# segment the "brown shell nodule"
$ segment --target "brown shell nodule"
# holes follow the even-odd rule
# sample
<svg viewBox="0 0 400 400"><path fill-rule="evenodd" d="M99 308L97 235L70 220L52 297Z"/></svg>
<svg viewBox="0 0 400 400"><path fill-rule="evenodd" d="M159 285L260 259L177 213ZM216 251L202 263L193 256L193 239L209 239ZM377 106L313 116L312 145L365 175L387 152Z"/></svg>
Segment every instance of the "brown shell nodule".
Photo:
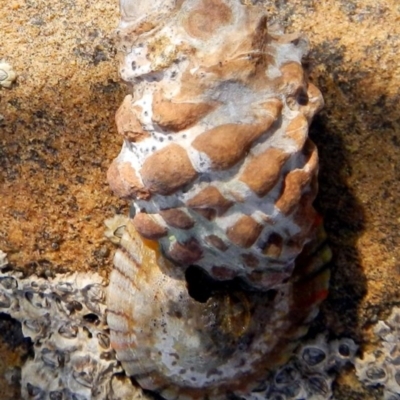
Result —
<svg viewBox="0 0 400 400"><path fill-rule="evenodd" d="M108 180L115 195L132 201L136 214L128 225L115 258L108 299L112 345L128 375L133 376L143 388L158 391L165 399L224 399L228 393L244 395L260 384L270 370L285 361L326 294L329 273L321 267L329 260L329 253L320 242L321 221L312 205L317 191L318 156L316 147L308 138L308 129L314 115L324 104L318 89L309 82L300 62L307 51L307 41L300 36L286 35L267 29L265 10L261 5L246 5L236 0L121 0L122 19L119 29L122 78L131 84L132 91L125 99L116 116L117 127L124 140L123 148L109 169Z"/></svg>

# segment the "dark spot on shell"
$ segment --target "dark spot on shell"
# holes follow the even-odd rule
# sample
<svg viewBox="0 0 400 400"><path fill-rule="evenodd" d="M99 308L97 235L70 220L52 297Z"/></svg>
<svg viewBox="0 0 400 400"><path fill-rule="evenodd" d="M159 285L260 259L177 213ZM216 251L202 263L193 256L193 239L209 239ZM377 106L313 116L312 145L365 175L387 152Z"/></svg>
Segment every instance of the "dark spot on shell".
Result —
<svg viewBox="0 0 400 400"><path fill-rule="evenodd" d="M67 303L66 307L67 309L71 314L75 312L76 311L81 311L83 308L82 304L79 302L75 300L71 301L72 302Z"/></svg>
<svg viewBox="0 0 400 400"><path fill-rule="evenodd" d="M98 324L99 322L99 318L96 314L92 313L90 313L83 316L84 321L85 321L91 324Z"/></svg>
<svg viewBox="0 0 400 400"><path fill-rule="evenodd" d="M49 396L50 400L63 400L63 393L60 391L53 391L51 392L50 392Z"/></svg>
<svg viewBox="0 0 400 400"><path fill-rule="evenodd" d="M325 360L326 356L324 352L320 349L315 347L306 347L303 351L302 355L302 359L310 366L315 366L319 364Z"/></svg>
<svg viewBox="0 0 400 400"><path fill-rule="evenodd" d="M28 382L27 385L27 391L29 396L38 398L44 395L43 391L38 387L34 386Z"/></svg>
<svg viewBox="0 0 400 400"><path fill-rule="evenodd" d="M230 280L221 281L215 280L205 271L201 268L195 265L191 265L186 269L185 274L189 295L195 300L201 303L205 303L211 297L219 293L233 292L242 289L242 283L238 277Z"/></svg>
<svg viewBox="0 0 400 400"><path fill-rule="evenodd" d="M345 344L341 344L338 349L339 354L343 357L349 357L350 355L350 351L349 346Z"/></svg>
<svg viewBox="0 0 400 400"><path fill-rule="evenodd" d="M297 98L297 102L302 106L304 106L308 104L309 100L307 93L304 91L306 90L302 90L298 93Z"/></svg>

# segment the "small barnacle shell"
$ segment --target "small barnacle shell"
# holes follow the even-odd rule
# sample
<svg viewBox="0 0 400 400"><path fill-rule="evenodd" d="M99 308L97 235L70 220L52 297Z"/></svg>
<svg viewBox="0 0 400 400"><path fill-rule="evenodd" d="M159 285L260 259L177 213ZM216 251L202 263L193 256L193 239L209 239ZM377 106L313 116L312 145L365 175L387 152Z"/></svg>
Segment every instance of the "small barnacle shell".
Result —
<svg viewBox="0 0 400 400"><path fill-rule="evenodd" d="M66 359L66 355L64 352L56 350L54 351L50 349L44 347L41 351L41 357L44 363L48 366L52 368L59 368L63 366L64 366Z"/></svg>
<svg viewBox="0 0 400 400"><path fill-rule="evenodd" d="M41 293L39 293L34 291L28 290L24 292L24 296L25 298L33 307L41 309L46 309L50 308L50 304L48 298Z"/></svg>
<svg viewBox="0 0 400 400"><path fill-rule="evenodd" d="M300 379L300 374L298 370L292 365L288 363L288 364L277 370L274 377L274 382L277 387L280 387L285 386L296 381Z"/></svg>
<svg viewBox="0 0 400 400"><path fill-rule="evenodd" d="M307 398L314 399L330 399L332 395L331 385L333 378L326 374L319 374L317 375L312 375L307 377L306 382L306 389L308 396Z"/></svg>
<svg viewBox="0 0 400 400"><path fill-rule="evenodd" d="M3 308L9 308L11 305L12 301L10 297L5 293L0 292L0 309Z"/></svg>
<svg viewBox="0 0 400 400"><path fill-rule="evenodd" d="M109 335L104 332L100 332L97 334L97 338L100 346L104 349L108 349L110 346L110 339Z"/></svg>
<svg viewBox="0 0 400 400"><path fill-rule="evenodd" d="M29 318L29 314L27 312L28 318L24 319L22 325L22 331L25 336L34 338L43 336L47 334L50 326L50 319L49 314L45 314L45 315L39 318L35 317L33 318Z"/></svg>
<svg viewBox="0 0 400 400"><path fill-rule="evenodd" d="M17 280L13 277L6 276L0 278L0 284L4 289L9 290L17 289L18 285L18 284Z"/></svg>
<svg viewBox="0 0 400 400"><path fill-rule="evenodd" d="M45 394L45 392L41 389L39 387L35 386L28 382L26 386L27 394L28 392L29 398L30 398L34 400L41 400L44 398Z"/></svg>
<svg viewBox="0 0 400 400"><path fill-rule="evenodd" d="M124 216L120 215L115 215L115 216L106 220L105 220L104 224L106 225L106 229L104 234L106 238L113 242L115 244L119 244L121 238L126 225L128 220L128 218Z"/></svg>
<svg viewBox="0 0 400 400"><path fill-rule="evenodd" d="M341 368L344 364L349 363L354 364L355 359L355 355L358 349L358 347L352 339L347 338L338 339L333 341L329 343L330 351L330 357L334 359L332 360L337 367Z"/></svg>
<svg viewBox="0 0 400 400"><path fill-rule="evenodd" d="M385 363L377 361L376 357L372 354L364 354L364 359L357 358L355 365L356 369L356 373L359 379L368 386L372 386L380 384L384 384L388 378L388 372Z"/></svg>
<svg viewBox="0 0 400 400"><path fill-rule="evenodd" d="M70 282L66 282L60 281L56 286L56 291L60 293L61 294L68 294L73 292L74 290L73 286Z"/></svg>
<svg viewBox="0 0 400 400"><path fill-rule="evenodd" d="M393 342L396 341L396 338L392 331L392 328L386 322L382 321L378 321L374 328L374 333L382 339L389 342Z"/></svg>
<svg viewBox="0 0 400 400"><path fill-rule="evenodd" d="M400 330L400 308L398 307L394 307L392 310L391 314L388 319L387 322L396 332L399 332Z"/></svg>
<svg viewBox="0 0 400 400"><path fill-rule="evenodd" d="M76 357L72 362L73 363L72 368L73 370L72 377L78 384L88 388L92 388L94 383L94 379L97 366L95 361L90 358L90 356L84 356L80 357ZM75 387L75 384L70 386Z"/></svg>
<svg viewBox="0 0 400 400"><path fill-rule="evenodd" d="M289 363L276 371L273 382L275 387L281 392L281 394L286 396L286 398L292 400L305 398L306 393L305 389L299 369L292 363Z"/></svg>
<svg viewBox="0 0 400 400"><path fill-rule="evenodd" d="M16 78L16 74L13 70L10 64L8 63L4 60L0 60L0 86L8 88L10 88L12 84L15 80Z"/></svg>
<svg viewBox="0 0 400 400"><path fill-rule="evenodd" d="M310 344L301 345L297 353L298 355L298 359L304 369L310 371L323 371L326 369L326 365L329 363L329 359L330 353L328 344L324 335L319 335L317 340Z"/></svg>
<svg viewBox="0 0 400 400"><path fill-rule="evenodd" d="M59 327L58 332L63 337L68 339L77 337L79 331L79 327L77 325L73 325L69 323L65 323Z"/></svg>

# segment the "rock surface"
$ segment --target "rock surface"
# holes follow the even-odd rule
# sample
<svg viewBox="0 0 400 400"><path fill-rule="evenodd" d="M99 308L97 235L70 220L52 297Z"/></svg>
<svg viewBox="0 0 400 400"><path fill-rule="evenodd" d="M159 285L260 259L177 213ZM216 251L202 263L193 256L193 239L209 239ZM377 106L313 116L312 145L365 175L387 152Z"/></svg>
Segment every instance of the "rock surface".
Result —
<svg viewBox="0 0 400 400"><path fill-rule="evenodd" d="M14 0L5 3L0 25L2 34L0 56L11 64L19 77L10 89L0 89L0 247L7 252L11 262L27 274L51 275L56 272L92 270L106 276L111 268L111 245L103 240L103 220L125 207L109 191L104 175L121 144L115 134L114 115L126 92L118 77L114 50L110 38L118 18L118 3L101 0L92 5L83 0L70 1ZM324 94L325 108L314 123L311 136L320 153L319 196L315 205L323 215L334 255L331 293L315 326L314 332L328 329L332 335L353 337L364 348L374 346L373 324L388 317L392 306L399 303L400 266L400 242L399 229L400 201L397 195L400 188L400 114L398 109L400 72L398 57L400 44L399 7L397 0L334 1L328 2L294 0L290 2L264 1L272 22L279 22L288 32L302 32L310 38L312 51L309 57L312 80ZM382 398L379 389L362 387L352 371L342 375L333 389L337 399L363 398L368 400ZM15 351L9 352L10 337L2 336L1 356L11 366L15 365ZM5 400L17 397L10 391Z"/></svg>

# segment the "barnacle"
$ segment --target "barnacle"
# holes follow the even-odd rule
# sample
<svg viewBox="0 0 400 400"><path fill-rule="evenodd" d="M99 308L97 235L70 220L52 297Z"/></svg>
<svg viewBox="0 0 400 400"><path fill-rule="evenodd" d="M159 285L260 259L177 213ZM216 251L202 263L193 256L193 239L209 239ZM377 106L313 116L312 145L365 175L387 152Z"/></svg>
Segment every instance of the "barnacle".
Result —
<svg viewBox="0 0 400 400"><path fill-rule="evenodd" d="M4 60L0 60L0 86L8 88L10 88L12 84L15 80L16 78L16 74L11 65Z"/></svg>

